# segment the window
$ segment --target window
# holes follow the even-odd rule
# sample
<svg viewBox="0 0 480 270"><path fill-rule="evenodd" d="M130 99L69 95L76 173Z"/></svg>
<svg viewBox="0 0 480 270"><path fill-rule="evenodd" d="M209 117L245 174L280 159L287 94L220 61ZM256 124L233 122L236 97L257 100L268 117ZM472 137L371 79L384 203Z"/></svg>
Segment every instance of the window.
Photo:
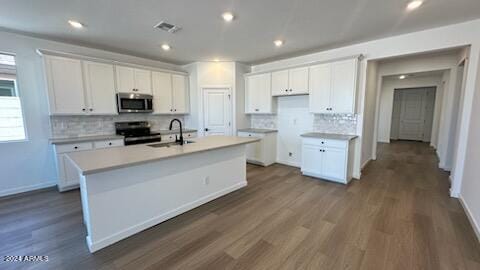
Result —
<svg viewBox="0 0 480 270"><path fill-rule="evenodd" d="M18 94L18 91L16 79L16 70L15 57L12 55L0 54L0 142L25 140L26 138L23 115L20 98Z"/></svg>

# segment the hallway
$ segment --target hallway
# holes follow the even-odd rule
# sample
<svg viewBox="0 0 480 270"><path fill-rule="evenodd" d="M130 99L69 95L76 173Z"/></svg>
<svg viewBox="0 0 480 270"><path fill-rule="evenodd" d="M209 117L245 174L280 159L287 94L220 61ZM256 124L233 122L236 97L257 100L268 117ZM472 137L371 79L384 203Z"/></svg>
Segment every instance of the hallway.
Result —
<svg viewBox="0 0 480 270"><path fill-rule="evenodd" d="M85 232L82 222L79 191L60 193L50 190L0 200L0 255L48 255L48 263L0 263L2 269L30 268L35 269L299 269L363 269L367 270L402 269L480 269L480 246L458 200L448 197L448 175L437 168L435 153L427 144L414 142L395 142L380 145L378 159L367 166L361 181L352 181L349 187L302 176L297 168L275 165L268 167L248 166L248 187L218 199L122 241L94 254L89 253L85 244Z"/></svg>

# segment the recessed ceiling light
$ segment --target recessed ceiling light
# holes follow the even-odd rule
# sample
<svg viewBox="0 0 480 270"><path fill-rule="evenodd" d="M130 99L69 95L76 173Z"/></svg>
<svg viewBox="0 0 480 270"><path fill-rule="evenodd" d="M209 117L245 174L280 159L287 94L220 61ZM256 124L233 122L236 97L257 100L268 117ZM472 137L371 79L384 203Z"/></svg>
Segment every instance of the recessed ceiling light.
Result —
<svg viewBox="0 0 480 270"><path fill-rule="evenodd" d="M162 44L161 47L164 51L169 51L171 49L170 45L166 44Z"/></svg>
<svg viewBox="0 0 480 270"><path fill-rule="evenodd" d="M234 15L230 12L226 12L222 14L223 19L227 22L231 22L234 18Z"/></svg>
<svg viewBox="0 0 480 270"><path fill-rule="evenodd" d="M407 6L407 10L413 10L419 8L423 3L423 1L419 0L413 0L415 1L411 1Z"/></svg>
<svg viewBox="0 0 480 270"><path fill-rule="evenodd" d="M79 29L83 28L84 26L83 24L77 21L73 20L68 20L68 23L73 27Z"/></svg>
<svg viewBox="0 0 480 270"><path fill-rule="evenodd" d="M285 43L281 40L275 40L274 43L276 47L279 47L283 45Z"/></svg>
<svg viewBox="0 0 480 270"><path fill-rule="evenodd" d="M399 79L403 80L404 79L406 78L406 75L402 75L398 77L400 78Z"/></svg>

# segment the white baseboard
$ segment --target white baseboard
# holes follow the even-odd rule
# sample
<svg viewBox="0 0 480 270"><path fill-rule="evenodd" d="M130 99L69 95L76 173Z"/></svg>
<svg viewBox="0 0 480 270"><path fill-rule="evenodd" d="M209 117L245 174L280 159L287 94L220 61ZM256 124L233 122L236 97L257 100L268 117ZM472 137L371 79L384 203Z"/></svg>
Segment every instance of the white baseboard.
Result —
<svg viewBox="0 0 480 270"><path fill-rule="evenodd" d="M468 206L461 195L459 196L459 200L462 206L463 207L469 221L474 230L475 233L478 241L480 242L480 227L478 223L473 216Z"/></svg>
<svg viewBox="0 0 480 270"><path fill-rule="evenodd" d="M278 160L275 162L277 163L289 166L300 168L301 166L301 164L299 163L286 161Z"/></svg>
<svg viewBox="0 0 480 270"><path fill-rule="evenodd" d="M367 160L362 164L361 169L362 171L368 164L368 162L369 164L372 159L369 159Z"/></svg>
<svg viewBox="0 0 480 270"><path fill-rule="evenodd" d="M86 238L87 245L91 253L92 253L110 245L128 237L158 224L179 215L208 202L244 187L247 186L247 182L244 181L214 193L206 196L194 201L181 206L168 212L162 214L145 221L137 224L117 233L111 235L96 242L92 242L91 238L88 235Z"/></svg>
<svg viewBox="0 0 480 270"><path fill-rule="evenodd" d="M45 182L33 185L19 187L13 188L8 189L0 191L0 197L2 197L17 194L32 191L39 189L55 186L56 185L56 181L52 181L54 182Z"/></svg>

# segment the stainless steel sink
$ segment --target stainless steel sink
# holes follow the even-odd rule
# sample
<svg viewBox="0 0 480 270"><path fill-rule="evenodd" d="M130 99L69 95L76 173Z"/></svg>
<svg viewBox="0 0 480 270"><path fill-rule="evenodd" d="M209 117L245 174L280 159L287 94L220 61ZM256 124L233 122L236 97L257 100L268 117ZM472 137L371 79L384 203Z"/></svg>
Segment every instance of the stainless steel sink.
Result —
<svg viewBox="0 0 480 270"><path fill-rule="evenodd" d="M155 148L160 148L165 147L167 148L171 146L179 145L178 143L174 142L164 142L162 143L148 144L147 146ZM184 145L189 144L195 143L195 141L187 140L185 142L184 140Z"/></svg>

